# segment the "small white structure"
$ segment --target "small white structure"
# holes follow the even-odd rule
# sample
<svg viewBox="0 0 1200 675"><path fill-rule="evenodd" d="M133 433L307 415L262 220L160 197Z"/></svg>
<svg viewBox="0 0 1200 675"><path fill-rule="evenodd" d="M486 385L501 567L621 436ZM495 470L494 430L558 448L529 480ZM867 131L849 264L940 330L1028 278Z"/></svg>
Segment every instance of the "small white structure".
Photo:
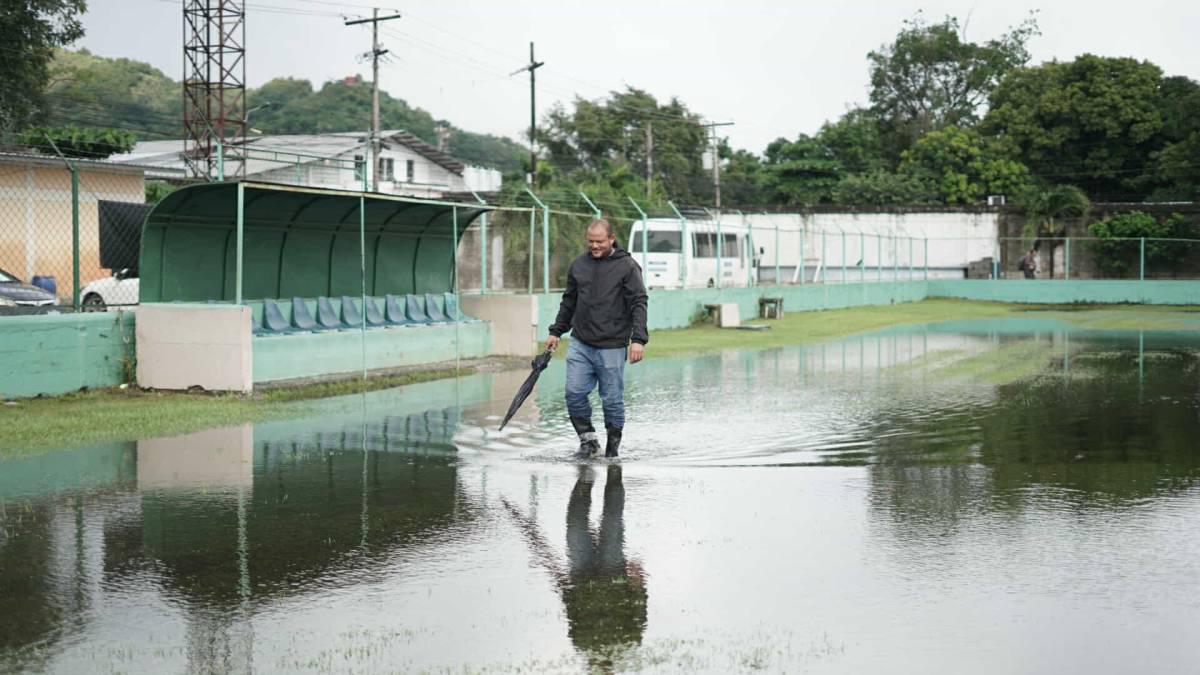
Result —
<svg viewBox="0 0 1200 675"><path fill-rule="evenodd" d="M360 191L365 181L370 186L376 172L379 179L379 192L427 198L440 198L448 194L468 191L493 192L500 189L501 174L498 170L470 166L404 130L381 131L381 151L378 165L371 167L369 138L366 132L251 136L229 145L224 151L226 175L238 175L240 162L245 161L245 178L258 181ZM139 142L130 153L113 157L110 161L162 167L164 175L159 177L153 170L147 171L147 178L178 178L179 172L187 167L183 157L184 144L182 140Z"/></svg>

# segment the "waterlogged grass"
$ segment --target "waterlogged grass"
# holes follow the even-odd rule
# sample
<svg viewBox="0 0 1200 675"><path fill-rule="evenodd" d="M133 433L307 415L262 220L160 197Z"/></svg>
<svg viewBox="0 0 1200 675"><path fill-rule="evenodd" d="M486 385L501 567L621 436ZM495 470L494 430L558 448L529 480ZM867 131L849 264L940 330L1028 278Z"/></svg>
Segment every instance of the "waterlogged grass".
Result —
<svg viewBox="0 0 1200 675"><path fill-rule="evenodd" d="M997 348L956 360L936 369L937 376L946 379L963 379L983 384L1000 385L1011 383L1042 374L1052 359L1062 356L1062 348L1043 341L1020 341L1001 345Z"/></svg>
<svg viewBox="0 0 1200 675"><path fill-rule="evenodd" d="M681 330L653 332L647 351L647 358L724 349L766 349L814 342L901 325L921 324L939 321L1005 317L1015 315L1021 306L998 303L985 303L951 300L928 300L924 302L787 314L782 320L754 321L749 323L770 325L769 330L759 332L733 329L720 329L708 324Z"/></svg>
<svg viewBox="0 0 1200 675"><path fill-rule="evenodd" d="M98 390L52 398L21 400L0 406L0 460L48 448L81 446L102 442L188 433L208 428L304 415L307 410L306 401L382 389L466 374L474 370L437 369L402 373L374 378L364 383L358 380L320 383L268 390L254 395L154 392L131 389Z"/></svg>
<svg viewBox="0 0 1200 675"><path fill-rule="evenodd" d="M252 396L144 392L137 390L102 390L48 399L24 400L0 407L0 459L43 449L184 433L210 427L305 415L304 401L456 376L451 369L413 372L374 378L364 388L357 380L272 389ZM903 325L917 325L939 321L1031 317L1059 320L1084 329L1200 330L1200 307L1110 306L1038 306L935 299L914 303L788 314L784 319L752 322L771 326L765 331L722 330L710 325L653 333L646 358L732 349L758 350L811 343ZM993 353L929 363L950 377L975 377L993 383L1014 381L1046 366L1050 348L1033 346L1001 348ZM557 357L564 357L566 349L558 349Z"/></svg>

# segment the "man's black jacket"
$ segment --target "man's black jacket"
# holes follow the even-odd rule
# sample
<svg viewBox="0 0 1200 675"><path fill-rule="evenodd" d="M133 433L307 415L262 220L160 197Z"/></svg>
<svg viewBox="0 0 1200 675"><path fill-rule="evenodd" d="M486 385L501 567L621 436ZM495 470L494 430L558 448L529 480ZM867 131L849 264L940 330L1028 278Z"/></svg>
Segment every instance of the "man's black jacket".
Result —
<svg viewBox="0 0 1200 675"><path fill-rule="evenodd" d="M643 282L640 268L628 252L615 245L611 255L598 259L585 252L570 264L566 290L563 295L556 321L549 329L550 335L560 336L569 330L573 338L597 348L625 348L631 341L645 345L649 340L647 328L647 295Z"/></svg>

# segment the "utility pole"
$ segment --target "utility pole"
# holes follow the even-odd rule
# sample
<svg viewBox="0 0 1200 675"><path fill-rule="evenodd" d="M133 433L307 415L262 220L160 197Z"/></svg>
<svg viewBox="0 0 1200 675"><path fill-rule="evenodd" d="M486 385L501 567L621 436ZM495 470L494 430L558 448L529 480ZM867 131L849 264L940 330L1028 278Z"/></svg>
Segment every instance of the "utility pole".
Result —
<svg viewBox="0 0 1200 675"><path fill-rule="evenodd" d="M513 72L510 76L528 71L530 76L530 99L531 103L530 116L530 171L528 181L531 187L536 184L536 172L537 174L535 145L536 135L536 98L535 75L536 69L541 67L545 63L536 61L534 54L534 43L530 41L530 61L528 65Z"/></svg>
<svg viewBox="0 0 1200 675"><path fill-rule="evenodd" d="M370 134L372 190L378 192L379 188L378 179L381 149L380 126L379 81L379 58L389 52L385 49L381 49L378 39L378 22L402 18L401 14L397 13L391 16L379 17L379 8L374 8L372 18L368 19L345 20L343 24L347 26L371 23L372 27L372 47L370 55L372 61L373 81L372 125Z"/></svg>
<svg viewBox="0 0 1200 675"><path fill-rule="evenodd" d="M652 199L653 169L653 142L652 121L647 119L645 128L646 140L646 197L648 201Z"/></svg>
<svg viewBox="0 0 1200 675"><path fill-rule="evenodd" d="M711 131L712 146L711 147L713 166L714 200L715 208L719 211L721 207L720 178L719 157L718 141L716 133L716 127L725 126L732 126L734 122L723 122L719 123L709 123L700 125L707 128Z"/></svg>

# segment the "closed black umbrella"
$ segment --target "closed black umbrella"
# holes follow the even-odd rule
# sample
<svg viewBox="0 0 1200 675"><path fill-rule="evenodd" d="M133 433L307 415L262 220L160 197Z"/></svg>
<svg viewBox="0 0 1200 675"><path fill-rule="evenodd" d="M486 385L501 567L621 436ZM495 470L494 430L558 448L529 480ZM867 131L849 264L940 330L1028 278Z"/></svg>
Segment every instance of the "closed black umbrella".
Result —
<svg viewBox="0 0 1200 675"><path fill-rule="evenodd" d="M532 391L541 373L548 365L552 355L552 350L547 350L530 361L532 371L522 384L509 407L500 427L501 431L514 415Z"/></svg>

